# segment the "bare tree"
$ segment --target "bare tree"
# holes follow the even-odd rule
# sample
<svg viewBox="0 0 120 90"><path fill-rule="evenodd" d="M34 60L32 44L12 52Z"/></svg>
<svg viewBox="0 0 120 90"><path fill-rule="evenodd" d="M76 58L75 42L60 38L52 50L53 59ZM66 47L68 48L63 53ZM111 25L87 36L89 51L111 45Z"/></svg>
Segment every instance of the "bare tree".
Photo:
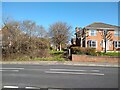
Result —
<svg viewBox="0 0 120 90"><path fill-rule="evenodd" d="M41 33L41 28L38 30L36 28L38 26L34 23L36 22L30 21L26 21L26 20L22 22L20 22L12 20L6 20L4 23L4 25L2 29L2 42L3 40L2 44L3 48L2 49L3 53L2 53L4 57L8 57L12 58L11 55L17 57L21 56L19 55L24 55L36 57L34 56L36 55L40 56L40 55L39 52L41 52L41 49L43 53L48 47L47 45L48 42L45 37L44 39L45 34L43 33L41 34L44 34L40 37L39 37L35 34L37 30L38 33ZM44 28L44 27L40 26L42 27L42 32ZM44 56L42 55L41 55L42 58Z"/></svg>
<svg viewBox="0 0 120 90"><path fill-rule="evenodd" d="M9 55L9 56L13 53L19 52L19 50L18 50L20 45L19 44L19 40L20 42L22 35L21 37L22 34L22 30L21 32L19 26L20 28L20 23L16 21L7 19L3 22L4 24L4 26L2 28L2 42L3 50L2 48L3 53L2 54L6 56Z"/></svg>
<svg viewBox="0 0 120 90"><path fill-rule="evenodd" d="M45 29L42 25L39 26L38 24L36 27L35 37L36 36L40 38L45 38L47 35L47 33Z"/></svg>
<svg viewBox="0 0 120 90"><path fill-rule="evenodd" d="M49 31L52 42L56 45L58 51L58 49L61 51L62 44L64 44L68 42L70 35L70 31L72 27L66 23L62 22L57 22L55 23L51 25L50 24Z"/></svg>
<svg viewBox="0 0 120 90"><path fill-rule="evenodd" d="M104 30L103 32L104 33L100 35L103 37L105 43L103 44L105 44L105 48L104 51L106 54L107 50L107 46L106 48L107 44L106 46L107 42L107 40L111 40L112 42L111 38L112 36L112 32L111 34L108 30Z"/></svg>

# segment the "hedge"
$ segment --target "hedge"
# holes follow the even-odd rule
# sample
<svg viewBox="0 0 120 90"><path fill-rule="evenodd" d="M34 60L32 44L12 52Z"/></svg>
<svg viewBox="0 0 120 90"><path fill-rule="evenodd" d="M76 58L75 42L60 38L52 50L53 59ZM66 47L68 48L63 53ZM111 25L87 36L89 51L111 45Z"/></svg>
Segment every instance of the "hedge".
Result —
<svg viewBox="0 0 120 90"><path fill-rule="evenodd" d="M77 47L71 47L72 53L73 54L81 54L90 55L94 55L92 56L96 55L96 49L94 48L89 48Z"/></svg>

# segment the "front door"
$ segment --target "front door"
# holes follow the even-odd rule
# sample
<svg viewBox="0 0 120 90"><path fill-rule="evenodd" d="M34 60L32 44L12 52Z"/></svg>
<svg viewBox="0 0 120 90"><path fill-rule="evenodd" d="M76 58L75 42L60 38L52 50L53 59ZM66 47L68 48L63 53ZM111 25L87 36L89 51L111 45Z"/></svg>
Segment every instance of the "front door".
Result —
<svg viewBox="0 0 120 90"><path fill-rule="evenodd" d="M109 40L106 40L106 49L108 52L109 48ZM103 39L103 47L105 50L105 41Z"/></svg>

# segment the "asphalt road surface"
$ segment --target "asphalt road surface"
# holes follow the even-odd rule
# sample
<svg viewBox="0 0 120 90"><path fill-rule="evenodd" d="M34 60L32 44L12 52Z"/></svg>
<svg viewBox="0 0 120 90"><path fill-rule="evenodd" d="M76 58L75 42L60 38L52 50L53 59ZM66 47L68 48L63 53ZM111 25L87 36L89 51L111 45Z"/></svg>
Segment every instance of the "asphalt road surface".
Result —
<svg viewBox="0 0 120 90"><path fill-rule="evenodd" d="M89 67L66 65L32 65L12 64L4 64L4 66L3 64L1 69L0 67L0 72L2 72L2 87L5 88L24 88L28 89L35 88L33 89L45 88L118 88L118 68L102 67Z"/></svg>

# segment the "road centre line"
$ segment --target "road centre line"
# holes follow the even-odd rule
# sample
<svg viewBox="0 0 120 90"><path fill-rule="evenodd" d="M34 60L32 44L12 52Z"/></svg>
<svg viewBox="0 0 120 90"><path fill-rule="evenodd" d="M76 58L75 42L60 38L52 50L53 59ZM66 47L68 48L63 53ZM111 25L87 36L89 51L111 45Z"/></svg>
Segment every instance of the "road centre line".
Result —
<svg viewBox="0 0 120 90"><path fill-rule="evenodd" d="M0 70L0 72L5 71L15 72L19 72L19 70Z"/></svg>
<svg viewBox="0 0 120 90"><path fill-rule="evenodd" d="M25 89L39 89L41 88L33 87L25 87Z"/></svg>
<svg viewBox="0 0 120 90"><path fill-rule="evenodd" d="M103 76L105 74L101 73L81 73L69 72L57 72L49 71L45 71L45 73L54 74L68 74L81 75L96 75Z"/></svg>
<svg viewBox="0 0 120 90"><path fill-rule="evenodd" d="M21 70L25 68L0 68L0 70L7 69L7 70L12 69L16 70L15 69Z"/></svg>
<svg viewBox="0 0 120 90"><path fill-rule="evenodd" d="M17 86L5 86L2 88L20 88Z"/></svg>
<svg viewBox="0 0 120 90"><path fill-rule="evenodd" d="M88 71L95 72L99 72L99 70L81 70L69 69L49 69L52 71Z"/></svg>

